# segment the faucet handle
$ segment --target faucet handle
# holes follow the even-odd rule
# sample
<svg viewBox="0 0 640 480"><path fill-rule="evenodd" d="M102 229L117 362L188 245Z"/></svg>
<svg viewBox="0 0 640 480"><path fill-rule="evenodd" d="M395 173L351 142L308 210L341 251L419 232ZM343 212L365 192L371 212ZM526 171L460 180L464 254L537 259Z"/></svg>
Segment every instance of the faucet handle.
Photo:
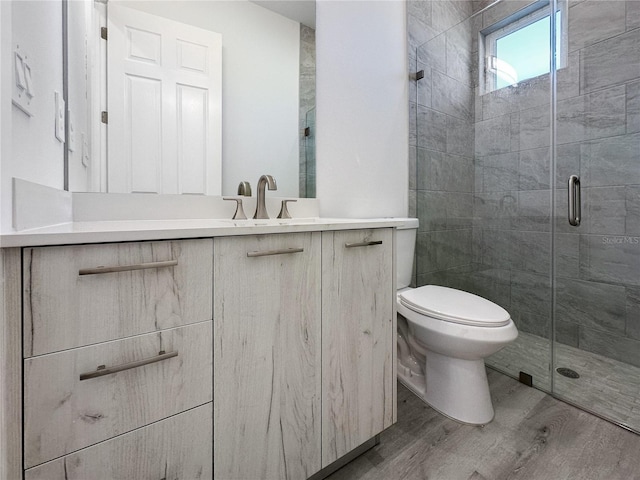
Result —
<svg viewBox="0 0 640 480"><path fill-rule="evenodd" d="M247 181L241 181L238 186L237 194L240 196L245 196L250 197L252 196L252 192L250 183Z"/></svg>
<svg viewBox="0 0 640 480"><path fill-rule="evenodd" d="M277 217L277 218L282 219L288 219L292 218L289 212L287 207L287 203L292 202L297 202L297 200L293 199L283 199L281 209Z"/></svg>
<svg viewBox="0 0 640 480"><path fill-rule="evenodd" d="M234 220L242 220L247 219L247 218L244 212L243 207L242 198L230 197L223 197L223 200L230 201L236 201L237 203L235 212L232 218Z"/></svg>

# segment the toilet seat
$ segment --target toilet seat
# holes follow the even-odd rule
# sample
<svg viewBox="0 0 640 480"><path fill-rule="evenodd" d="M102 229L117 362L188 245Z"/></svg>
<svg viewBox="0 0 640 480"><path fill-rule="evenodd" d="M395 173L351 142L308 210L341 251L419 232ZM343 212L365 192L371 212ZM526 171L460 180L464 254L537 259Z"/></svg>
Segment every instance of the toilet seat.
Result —
<svg viewBox="0 0 640 480"><path fill-rule="evenodd" d="M398 296L400 303L409 309L419 314L428 316L445 321L465 325L480 327L499 327L508 325L511 319L509 313L501 307L479 296L466 292L450 288L433 285L425 286L400 292Z"/></svg>

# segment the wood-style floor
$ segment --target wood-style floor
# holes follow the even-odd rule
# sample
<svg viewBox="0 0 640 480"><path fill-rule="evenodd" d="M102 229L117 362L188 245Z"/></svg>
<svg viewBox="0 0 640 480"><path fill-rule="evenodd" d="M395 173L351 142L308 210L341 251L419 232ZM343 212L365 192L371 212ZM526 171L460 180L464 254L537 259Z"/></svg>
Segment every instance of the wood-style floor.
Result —
<svg viewBox="0 0 640 480"><path fill-rule="evenodd" d="M381 434L381 443L330 476L330 480L419 480L491 480L514 479L541 480L627 480L640 479L640 436L630 432L560 401L538 390L526 386L496 371L487 370L496 415L494 421L483 427L462 425L439 414L401 385L398 389L398 423Z"/></svg>

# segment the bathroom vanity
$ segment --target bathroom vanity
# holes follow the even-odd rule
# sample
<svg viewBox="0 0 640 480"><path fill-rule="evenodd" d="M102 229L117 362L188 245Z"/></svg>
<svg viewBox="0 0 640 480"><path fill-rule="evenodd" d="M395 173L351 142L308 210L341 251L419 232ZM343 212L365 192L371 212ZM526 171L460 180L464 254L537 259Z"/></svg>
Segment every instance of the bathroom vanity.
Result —
<svg viewBox="0 0 640 480"><path fill-rule="evenodd" d="M3 237L5 322L0 367L3 400L0 418L3 430L2 469L6 478L46 479L131 478L307 479L339 460L396 422L394 225L394 220L335 220L307 219L285 223L217 220L146 222L98 222L57 226Z"/></svg>

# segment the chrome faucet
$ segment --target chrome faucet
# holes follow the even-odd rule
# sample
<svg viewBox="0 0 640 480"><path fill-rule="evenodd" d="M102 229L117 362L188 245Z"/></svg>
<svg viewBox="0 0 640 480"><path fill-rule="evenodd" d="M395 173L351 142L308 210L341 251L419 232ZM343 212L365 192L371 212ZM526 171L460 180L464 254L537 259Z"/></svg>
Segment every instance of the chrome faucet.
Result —
<svg viewBox="0 0 640 480"><path fill-rule="evenodd" d="M267 185L269 190L277 190L276 180L270 175L262 175L258 181L257 190L257 204L256 211L253 217L255 219L270 219L265 205L265 186Z"/></svg>

